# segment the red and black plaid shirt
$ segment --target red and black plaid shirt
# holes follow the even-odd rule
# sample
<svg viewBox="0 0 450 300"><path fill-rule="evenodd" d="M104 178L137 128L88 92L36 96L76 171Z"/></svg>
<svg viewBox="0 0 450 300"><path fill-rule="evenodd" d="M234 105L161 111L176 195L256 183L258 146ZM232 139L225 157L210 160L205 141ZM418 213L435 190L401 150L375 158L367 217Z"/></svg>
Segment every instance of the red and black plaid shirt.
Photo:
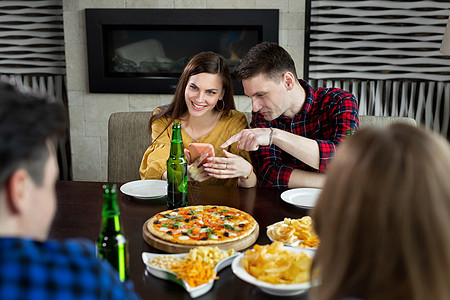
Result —
<svg viewBox="0 0 450 300"><path fill-rule="evenodd" d="M328 165L340 141L344 138L347 129L359 129L359 124L357 102L353 94L336 88L319 88L315 90L305 80L299 80L306 93L306 100L300 112L292 119L282 116L272 121L266 121L260 113L253 113L252 117L251 128L266 128L271 127L276 128L317 141L320 153L320 164L319 171L307 165L300 160L285 152L275 145L261 147L256 151L250 152L254 168L261 186L282 189L287 189L290 176L294 168L314 172L324 172Z"/></svg>

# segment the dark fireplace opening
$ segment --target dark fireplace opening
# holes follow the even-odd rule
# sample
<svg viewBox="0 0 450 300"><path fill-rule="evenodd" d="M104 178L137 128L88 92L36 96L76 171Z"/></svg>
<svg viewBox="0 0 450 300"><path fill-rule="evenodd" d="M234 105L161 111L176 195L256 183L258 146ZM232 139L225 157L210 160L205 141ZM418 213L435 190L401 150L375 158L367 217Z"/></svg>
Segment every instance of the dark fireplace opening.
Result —
<svg viewBox="0 0 450 300"><path fill-rule="evenodd" d="M263 41L278 42L278 10L246 9L241 10L221 9L181 9L177 10L157 9L86 9L86 19L89 83L89 91L95 93L127 93L172 94L175 90L178 79L188 61L196 54L203 51L213 51L221 54L227 59L232 73L246 52L254 45ZM233 86L236 94L243 94L242 85L233 77Z"/></svg>

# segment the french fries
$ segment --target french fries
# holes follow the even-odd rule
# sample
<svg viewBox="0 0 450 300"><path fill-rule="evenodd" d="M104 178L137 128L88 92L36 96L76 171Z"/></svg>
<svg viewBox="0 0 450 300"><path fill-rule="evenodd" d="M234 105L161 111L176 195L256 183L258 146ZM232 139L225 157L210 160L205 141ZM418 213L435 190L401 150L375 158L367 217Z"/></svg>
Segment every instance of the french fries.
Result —
<svg viewBox="0 0 450 300"><path fill-rule="evenodd" d="M198 247L190 250L190 252L185 256L185 260L197 261L196 260L207 263L209 263L214 266L220 261L227 257L228 257L234 254L234 249L230 249L227 251L223 251L223 252L217 247L210 247L200 246Z"/></svg>
<svg viewBox="0 0 450 300"><path fill-rule="evenodd" d="M309 275L312 259L303 252L295 252L283 250L283 243L276 241L271 244L262 246L256 244L252 250L247 250L242 260L243 266L248 273L259 280L275 284L288 284L305 282L309 280Z"/></svg>

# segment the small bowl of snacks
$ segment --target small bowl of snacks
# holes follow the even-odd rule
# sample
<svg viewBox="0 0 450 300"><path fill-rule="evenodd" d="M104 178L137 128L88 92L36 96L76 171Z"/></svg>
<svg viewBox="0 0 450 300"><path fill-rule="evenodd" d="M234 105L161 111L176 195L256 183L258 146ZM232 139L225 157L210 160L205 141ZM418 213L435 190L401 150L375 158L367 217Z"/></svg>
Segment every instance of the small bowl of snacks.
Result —
<svg viewBox="0 0 450 300"><path fill-rule="evenodd" d="M190 295L193 299L206 293L212 288L215 279L218 279L217 273L231 264L234 258L240 254L232 249L223 251L216 247L207 247L201 246L196 248L191 249L189 253L173 254L159 254L144 252L142 254L143 261L146 266L149 273L158 278L172 281L182 286Z"/></svg>
<svg viewBox="0 0 450 300"><path fill-rule="evenodd" d="M320 242L318 237L313 228L312 217L306 216L299 219L294 219L286 218L282 221L273 224L268 226L266 234L272 242L277 241L282 242L284 245L316 250Z"/></svg>
<svg viewBox="0 0 450 300"><path fill-rule="evenodd" d="M232 263L232 270L235 275L242 280L259 287L265 292L272 295L283 296L290 296L304 293L311 287L310 278L310 272L311 264L315 251L308 249L290 247L286 247L280 242L273 242L272 244L263 246L257 245L236 257Z"/></svg>

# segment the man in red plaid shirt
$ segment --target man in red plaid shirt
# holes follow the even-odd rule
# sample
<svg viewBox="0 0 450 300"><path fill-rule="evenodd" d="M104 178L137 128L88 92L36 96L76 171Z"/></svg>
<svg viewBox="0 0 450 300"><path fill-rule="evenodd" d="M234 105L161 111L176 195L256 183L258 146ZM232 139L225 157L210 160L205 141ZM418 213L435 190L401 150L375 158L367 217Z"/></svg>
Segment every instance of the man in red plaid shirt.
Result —
<svg viewBox="0 0 450 300"><path fill-rule="evenodd" d="M347 129L359 129L357 102L353 94L336 88L323 88L313 89L305 80L298 80L294 63L290 55L281 47L274 43L265 42L255 46L248 52L235 72L237 78L242 81L245 94L252 99L252 121L250 125L251 129L246 129L235 135L222 145L224 148L237 141L239 149L250 151L253 165L261 186L282 189L301 187L321 187L324 180L324 173L339 143L344 138Z"/></svg>

